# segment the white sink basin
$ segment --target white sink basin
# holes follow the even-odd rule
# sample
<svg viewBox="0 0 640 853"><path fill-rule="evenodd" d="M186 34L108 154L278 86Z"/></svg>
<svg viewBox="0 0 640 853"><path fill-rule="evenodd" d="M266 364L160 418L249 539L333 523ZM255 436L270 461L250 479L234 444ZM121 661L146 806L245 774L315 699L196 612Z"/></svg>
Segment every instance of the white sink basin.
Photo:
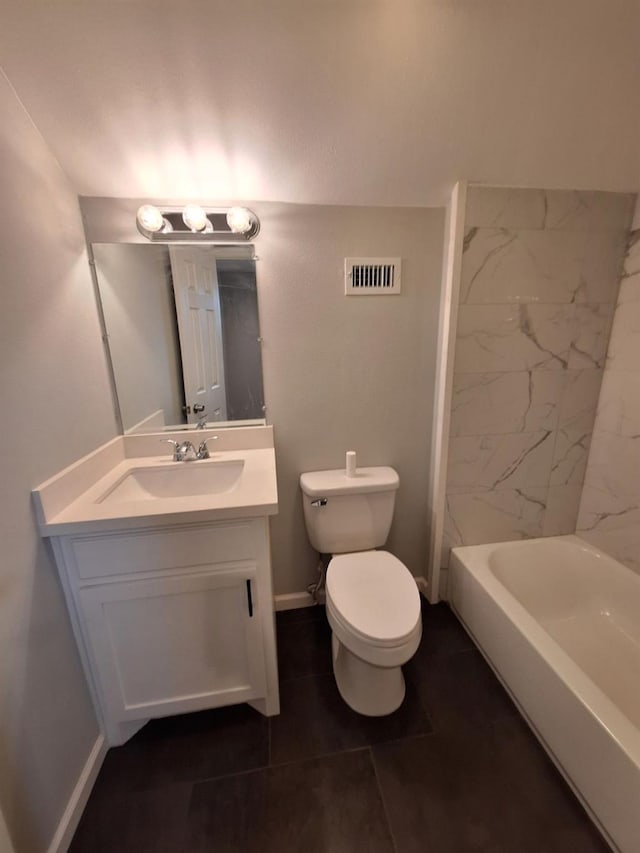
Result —
<svg viewBox="0 0 640 853"><path fill-rule="evenodd" d="M135 501L200 496L229 492L236 486L242 475L244 466L244 460L226 460L222 461L200 461L173 463L154 467L131 468L122 477L97 499L95 503L122 503Z"/></svg>

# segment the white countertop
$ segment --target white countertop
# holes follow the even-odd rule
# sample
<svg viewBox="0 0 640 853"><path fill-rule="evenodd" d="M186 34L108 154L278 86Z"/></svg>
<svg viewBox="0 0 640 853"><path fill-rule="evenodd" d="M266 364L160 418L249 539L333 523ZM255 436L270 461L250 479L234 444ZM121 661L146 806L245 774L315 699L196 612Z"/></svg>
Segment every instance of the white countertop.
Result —
<svg viewBox="0 0 640 853"><path fill-rule="evenodd" d="M33 493L40 529L43 536L52 536L158 526L182 523L197 523L236 518L256 517L277 514L278 508L274 446L231 449L212 452L209 461L175 462L165 454L161 456L126 456L125 438L120 436L37 488ZM243 460L242 475L230 489L206 494L121 501L104 500L109 490L131 471L159 467L173 470L175 466L190 466L207 465L211 462L231 462ZM249 443L272 443L271 427L259 427L269 431L270 441ZM238 441L223 443L236 445Z"/></svg>

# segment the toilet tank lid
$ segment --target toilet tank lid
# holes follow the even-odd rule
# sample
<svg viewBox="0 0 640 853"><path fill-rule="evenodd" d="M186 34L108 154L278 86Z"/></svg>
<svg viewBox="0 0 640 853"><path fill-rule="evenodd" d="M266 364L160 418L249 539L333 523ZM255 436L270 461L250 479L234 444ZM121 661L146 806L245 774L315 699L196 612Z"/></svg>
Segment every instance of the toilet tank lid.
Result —
<svg viewBox="0 0 640 853"><path fill-rule="evenodd" d="M399 477L396 471L390 467L358 467L354 477L348 477L344 469L327 470L303 473L300 477L300 485L304 494L311 497L318 497L345 494L371 493L381 491L393 491L399 488Z"/></svg>

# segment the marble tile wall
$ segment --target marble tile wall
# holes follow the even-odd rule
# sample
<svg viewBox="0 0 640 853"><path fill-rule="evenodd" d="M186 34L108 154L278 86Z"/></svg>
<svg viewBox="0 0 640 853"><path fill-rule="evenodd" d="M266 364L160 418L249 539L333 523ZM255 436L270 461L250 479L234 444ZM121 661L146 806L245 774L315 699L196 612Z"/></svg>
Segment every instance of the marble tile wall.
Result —
<svg viewBox="0 0 640 853"><path fill-rule="evenodd" d="M638 204L626 255L604 373L578 517L577 530L580 535L634 570L640 572L640 204Z"/></svg>
<svg viewBox="0 0 640 853"><path fill-rule="evenodd" d="M620 276L635 198L629 194L470 187L468 193L456 344L449 450L443 563L446 567L450 548L458 544L476 544L574 532Z"/></svg>

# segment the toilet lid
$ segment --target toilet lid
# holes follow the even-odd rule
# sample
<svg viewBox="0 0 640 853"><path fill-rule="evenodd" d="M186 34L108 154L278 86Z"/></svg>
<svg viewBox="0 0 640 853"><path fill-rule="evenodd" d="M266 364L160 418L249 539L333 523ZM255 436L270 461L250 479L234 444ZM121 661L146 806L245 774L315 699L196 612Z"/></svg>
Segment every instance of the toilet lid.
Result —
<svg viewBox="0 0 640 853"><path fill-rule="evenodd" d="M414 578L404 564L389 552L381 551L367 551L334 556L329 565L326 578L328 600L346 625L358 635L378 645L392 645L400 642L414 631L420 617L420 597Z"/></svg>

